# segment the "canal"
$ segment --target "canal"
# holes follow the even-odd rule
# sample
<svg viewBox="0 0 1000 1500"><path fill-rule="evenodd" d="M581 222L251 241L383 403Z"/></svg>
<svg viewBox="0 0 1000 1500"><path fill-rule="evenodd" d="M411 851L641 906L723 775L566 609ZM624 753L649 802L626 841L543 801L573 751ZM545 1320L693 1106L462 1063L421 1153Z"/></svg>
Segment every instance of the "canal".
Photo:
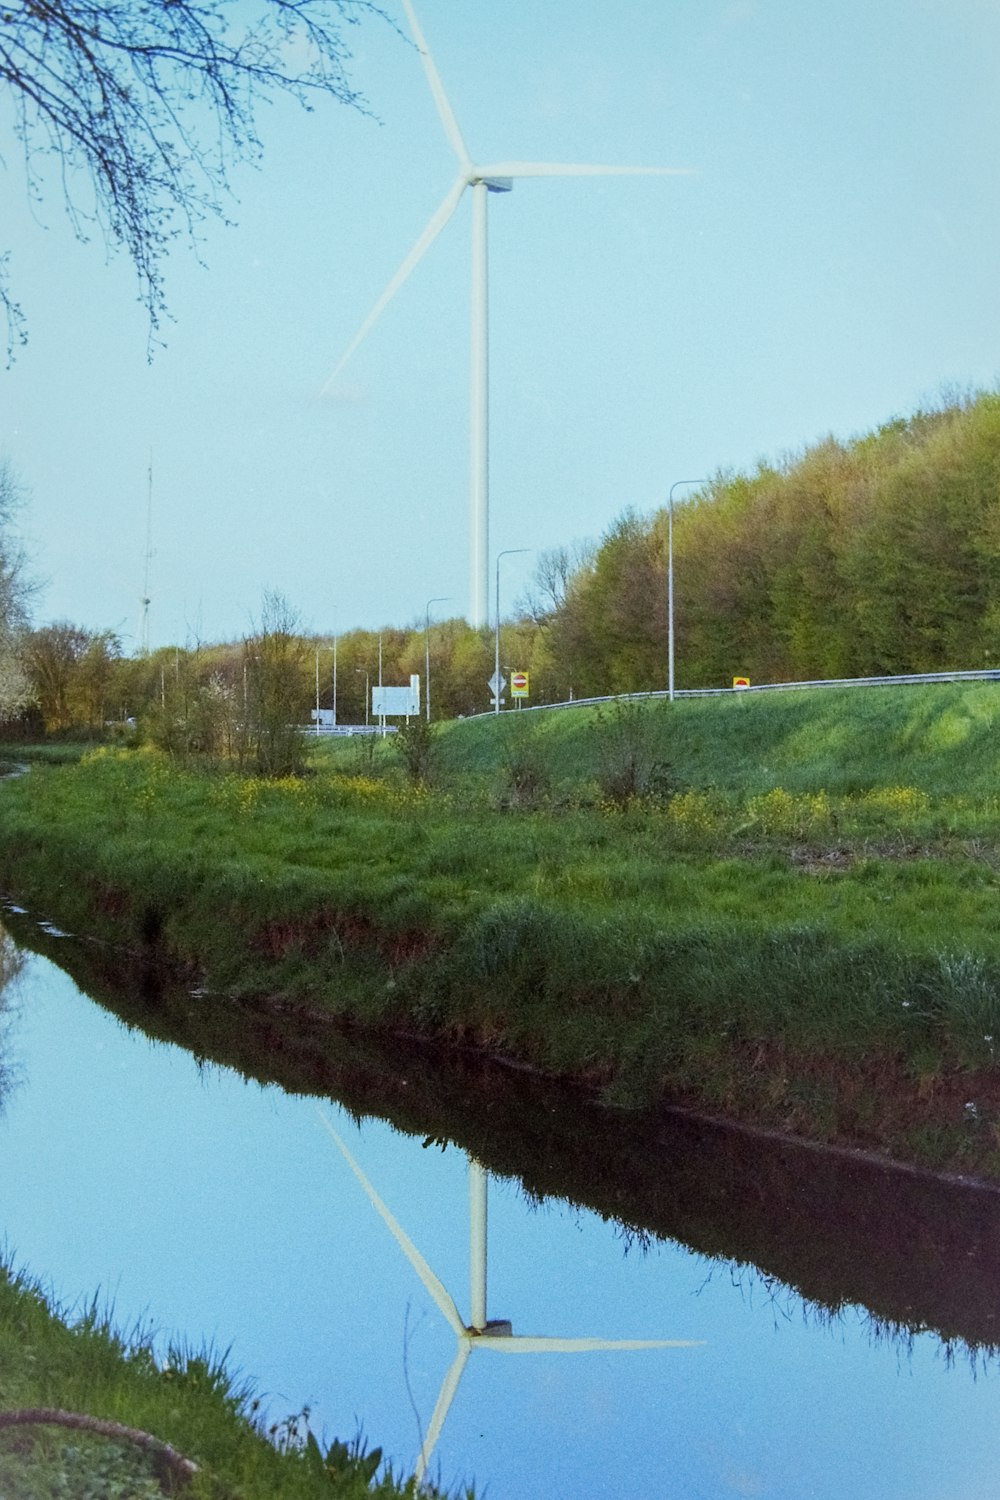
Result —
<svg viewBox="0 0 1000 1500"><path fill-rule="evenodd" d="M660 1496L912 1500L995 1500L1000 1449L1000 1371L994 1320L1000 1312L1000 1198L716 1130L685 1119L635 1122L516 1076L361 1050L329 1073L285 1056L258 1036L254 1064L223 1064L203 1037L194 1051L127 1024L107 1006L114 957L95 957L13 911L4 1022L5 1085L0 1130L0 1229L9 1255L65 1305L84 1307L98 1292L121 1326L152 1325L168 1340L229 1351L227 1364L252 1379L273 1421L307 1408L316 1431L380 1445L397 1470L412 1471L450 1373L454 1389L428 1469L446 1487L469 1481L493 1497ZM488 1168L488 1318L509 1322L512 1335L462 1343L448 1308L467 1323L482 1249L470 1247L470 1153ZM122 975L119 1011L133 1019L143 1004L153 1018L206 1007L206 996L170 997ZM693 1347L567 1349L534 1341L697 1341Z"/></svg>

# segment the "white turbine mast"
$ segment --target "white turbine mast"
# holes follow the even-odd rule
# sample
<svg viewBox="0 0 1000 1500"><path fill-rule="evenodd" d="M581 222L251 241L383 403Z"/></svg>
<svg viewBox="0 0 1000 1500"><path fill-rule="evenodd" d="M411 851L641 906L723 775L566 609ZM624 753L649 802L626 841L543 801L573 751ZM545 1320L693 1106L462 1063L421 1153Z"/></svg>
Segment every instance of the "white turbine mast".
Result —
<svg viewBox="0 0 1000 1500"><path fill-rule="evenodd" d="M421 1485L473 1349L488 1349L507 1354L577 1353L699 1347L704 1341L678 1340L612 1340L591 1337L573 1338L513 1334L511 1322L487 1318L487 1174L482 1165L469 1156L470 1265L470 1324L464 1323L453 1298L385 1204L321 1108L319 1117L370 1200L458 1339L456 1355L445 1375L415 1467L415 1479Z"/></svg>
<svg viewBox="0 0 1000 1500"><path fill-rule="evenodd" d="M454 213L467 188L473 195L470 403L470 622L476 629L485 626L489 616L488 281L487 224L488 193L509 192L516 177L688 175L687 169L513 161L479 164L472 161L410 0L402 2L444 130L458 161L459 175L354 337L322 389L322 395L328 395L353 354Z"/></svg>

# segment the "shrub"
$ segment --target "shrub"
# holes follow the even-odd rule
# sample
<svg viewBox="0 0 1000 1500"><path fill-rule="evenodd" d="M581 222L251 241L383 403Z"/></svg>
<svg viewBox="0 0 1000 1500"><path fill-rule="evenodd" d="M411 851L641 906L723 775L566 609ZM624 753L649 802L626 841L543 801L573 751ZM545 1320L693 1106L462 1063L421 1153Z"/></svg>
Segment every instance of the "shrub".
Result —
<svg viewBox="0 0 1000 1500"><path fill-rule="evenodd" d="M513 809L528 809L536 807L547 799L551 790L551 777L543 749L541 736L530 716L522 720L517 714L505 717L501 733L502 764L499 802L502 806Z"/></svg>
<svg viewBox="0 0 1000 1500"><path fill-rule="evenodd" d="M399 727L394 738L394 746L399 752L408 778L415 784L427 784L431 779L435 758L436 728L425 719L417 715Z"/></svg>
<svg viewBox="0 0 1000 1500"><path fill-rule="evenodd" d="M597 763L597 779L604 798L616 807L626 806L632 801L653 796L667 798L677 789L668 763L657 759L653 722L650 713L639 704L616 702L608 714L599 709L595 717L594 732Z"/></svg>

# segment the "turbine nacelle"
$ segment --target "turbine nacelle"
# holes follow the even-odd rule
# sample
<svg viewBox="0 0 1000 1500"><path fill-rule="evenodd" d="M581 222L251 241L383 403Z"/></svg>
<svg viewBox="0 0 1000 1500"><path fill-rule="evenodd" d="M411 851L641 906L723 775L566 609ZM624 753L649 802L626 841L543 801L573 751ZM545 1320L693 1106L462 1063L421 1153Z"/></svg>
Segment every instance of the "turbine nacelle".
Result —
<svg viewBox="0 0 1000 1500"><path fill-rule="evenodd" d="M319 1118L371 1202L457 1337L456 1355L445 1375L415 1469L416 1482L421 1483L473 1349L490 1349L506 1354L540 1354L697 1348L703 1341L667 1339L619 1339L514 1335L510 1320L490 1320L486 1315L487 1249L487 1171L469 1156L470 1252L471 1301L474 1311L479 1308L479 1321L467 1324L461 1317L454 1299L388 1208L321 1108L316 1108Z"/></svg>

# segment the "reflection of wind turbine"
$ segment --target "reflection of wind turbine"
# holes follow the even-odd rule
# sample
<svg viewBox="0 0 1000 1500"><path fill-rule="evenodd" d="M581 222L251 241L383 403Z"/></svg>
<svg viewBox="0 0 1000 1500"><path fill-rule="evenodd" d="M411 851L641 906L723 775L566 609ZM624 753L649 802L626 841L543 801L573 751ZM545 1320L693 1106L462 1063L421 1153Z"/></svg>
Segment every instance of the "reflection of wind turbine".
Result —
<svg viewBox="0 0 1000 1500"><path fill-rule="evenodd" d="M473 201L470 451L471 557L470 623L479 629L488 619L489 502L488 497L488 302L487 279L487 193L510 191L517 177L582 176L684 175L682 169L508 161L483 166L472 161L410 1L402 1L444 130L460 165L455 182L365 320L323 388L326 394L379 317L453 214L466 188L471 188Z"/></svg>
<svg viewBox="0 0 1000 1500"><path fill-rule="evenodd" d="M486 1348L509 1354L559 1353L696 1347L701 1341L667 1340L615 1340L514 1335L510 1321L486 1319L487 1250L487 1174L480 1164L469 1157L471 1322L465 1325L451 1296L387 1207L323 1112L319 1115L371 1202L392 1233L458 1339L457 1353L445 1376L414 1473L418 1483L422 1481L473 1348Z"/></svg>

